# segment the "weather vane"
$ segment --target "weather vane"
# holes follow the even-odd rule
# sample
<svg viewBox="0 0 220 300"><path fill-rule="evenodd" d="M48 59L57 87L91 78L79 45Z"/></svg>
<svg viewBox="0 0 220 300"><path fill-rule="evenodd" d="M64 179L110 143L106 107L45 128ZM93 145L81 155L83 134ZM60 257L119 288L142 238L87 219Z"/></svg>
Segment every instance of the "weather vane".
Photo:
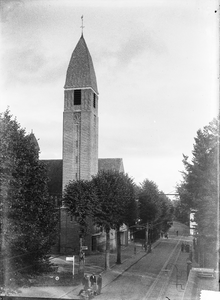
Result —
<svg viewBox="0 0 220 300"><path fill-rule="evenodd" d="M83 15L81 16L82 24L80 27L82 28L82 36L83 34L83 28L86 26L83 26Z"/></svg>

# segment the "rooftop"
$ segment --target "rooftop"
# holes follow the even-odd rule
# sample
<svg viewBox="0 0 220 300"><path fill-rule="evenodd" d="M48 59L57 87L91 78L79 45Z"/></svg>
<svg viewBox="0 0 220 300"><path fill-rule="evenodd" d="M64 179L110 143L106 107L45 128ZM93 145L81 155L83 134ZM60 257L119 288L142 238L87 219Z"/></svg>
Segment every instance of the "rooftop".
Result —
<svg viewBox="0 0 220 300"><path fill-rule="evenodd" d="M64 88L66 89L71 88L75 89L88 88L92 88L97 95L99 93L98 92L95 72L91 56L90 54L84 38L82 34L81 37L76 46L72 54L67 71L66 76L66 80Z"/></svg>

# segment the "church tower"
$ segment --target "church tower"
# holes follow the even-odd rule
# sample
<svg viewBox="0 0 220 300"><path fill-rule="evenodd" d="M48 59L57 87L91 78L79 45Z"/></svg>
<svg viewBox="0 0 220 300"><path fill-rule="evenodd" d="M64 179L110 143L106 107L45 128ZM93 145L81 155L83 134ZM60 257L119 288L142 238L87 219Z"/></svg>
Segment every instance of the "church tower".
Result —
<svg viewBox="0 0 220 300"><path fill-rule="evenodd" d="M98 170L98 92L95 72L91 56L84 38L82 34L72 54L67 71L64 89L64 101L63 124L63 184L62 182L63 190L70 180L76 180L83 179L90 180L92 175L97 174Z"/></svg>

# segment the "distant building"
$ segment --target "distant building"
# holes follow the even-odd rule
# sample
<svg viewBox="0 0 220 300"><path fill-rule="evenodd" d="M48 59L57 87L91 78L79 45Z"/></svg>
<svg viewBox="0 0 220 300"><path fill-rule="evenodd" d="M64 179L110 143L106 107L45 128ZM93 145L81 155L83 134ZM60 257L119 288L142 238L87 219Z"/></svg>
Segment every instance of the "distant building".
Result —
<svg viewBox="0 0 220 300"><path fill-rule="evenodd" d="M197 230L197 224L194 220L194 216L196 212L195 208L194 210L192 209L190 213L190 235L195 236L196 236Z"/></svg>
<svg viewBox="0 0 220 300"><path fill-rule="evenodd" d="M61 253L77 253L79 250L79 229L78 225L74 219L68 215L65 207L61 205L62 192L69 181L82 179L89 180L100 170L112 170L124 172L123 162L122 158L102 158L98 159L98 109L99 99L95 72L91 56L84 38L82 34L72 54L67 71L64 89L63 133L63 159L51 160L42 160L47 165L49 178L49 193L55 199L59 212L59 234L54 251ZM94 226L90 235L88 235L83 243L88 247L88 251L103 250L105 243L105 234L101 229ZM121 238L122 244L128 243L128 233L124 226L121 230ZM116 245L115 236L115 232L111 230L111 248L114 249Z"/></svg>

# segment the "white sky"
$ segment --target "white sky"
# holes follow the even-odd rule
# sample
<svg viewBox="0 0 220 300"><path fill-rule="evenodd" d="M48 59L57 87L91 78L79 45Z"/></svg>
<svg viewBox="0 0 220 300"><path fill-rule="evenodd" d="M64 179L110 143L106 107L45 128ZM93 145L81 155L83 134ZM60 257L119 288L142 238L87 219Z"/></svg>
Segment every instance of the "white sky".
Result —
<svg viewBox="0 0 220 300"><path fill-rule="evenodd" d="M71 55L81 35L81 16L84 15L84 37L92 57L96 73L99 95L99 158L123 157L125 171L138 183L147 178L154 181L164 193L174 192L176 185L182 178L180 173L183 169L182 154L191 155L197 130L204 127L217 115L218 105L218 24L219 14L217 0L146 0L106 1L20 0L1 0L1 94L0 111L4 112L8 105L11 112L29 133L32 129L39 140L41 158L50 159L62 158L62 119L64 102L63 89L67 69Z"/></svg>

